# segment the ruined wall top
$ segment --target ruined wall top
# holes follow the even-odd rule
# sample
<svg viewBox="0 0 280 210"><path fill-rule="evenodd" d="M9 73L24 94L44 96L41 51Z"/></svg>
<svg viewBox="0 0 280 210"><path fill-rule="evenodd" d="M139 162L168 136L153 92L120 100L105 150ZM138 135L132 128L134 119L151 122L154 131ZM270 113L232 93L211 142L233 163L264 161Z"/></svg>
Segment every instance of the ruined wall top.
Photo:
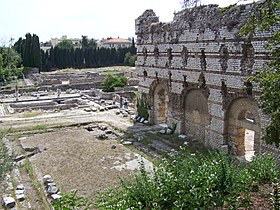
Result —
<svg viewBox="0 0 280 210"><path fill-rule="evenodd" d="M215 4L205 5L197 7L185 9L174 14L173 21L166 23L161 23L153 10L147 10L140 16L136 20L136 35L144 34L153 33L151 34L177 31L179 32L184 30L191 31L196 30L199 34L203 33L207 30L215 31L214 32L219 34L219 30L223 28L232 33L237 35L239 31L240 27L244 25L250 16L252 12L261 6L260 2L250 4L242 5L235 5L223 8L221 8ZM143 42L144 41L142 36L141 38Z"/></svg>
<svg viewBox="0 0 280 210"><path fill-rule="evenodd" d="M149 31L148 29L151 24L159 22L159 17L157 16L156 15L154 11L150 9L151 10L146 10L142 15L137 18L135 22L136 28L136 35L137 33L141 33L145 32L148 33Z"/></svg>

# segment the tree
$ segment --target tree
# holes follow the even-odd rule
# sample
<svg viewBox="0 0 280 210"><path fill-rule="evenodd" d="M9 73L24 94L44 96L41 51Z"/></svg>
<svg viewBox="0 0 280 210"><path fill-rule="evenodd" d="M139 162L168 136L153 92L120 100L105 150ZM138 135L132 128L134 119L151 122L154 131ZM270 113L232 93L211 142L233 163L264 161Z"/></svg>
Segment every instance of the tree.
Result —
<svg viewBox="0 0 280 210"><path fill-rule="evenodd" d="M124 63L125 64L129 66L135 66L136 56L137 55L134 55L130 52L128 52L125 54Z"/></svg>
<svg viewBox="0 0 280 210"><path fill-rule="evenodd" d="M88 44L88 47L94 49L97 47L97 44L95 40L93 39L91 39Z"/></svg>
<svg viewBox="0 0 280 210"><path fill-rule="evenodd" d="M35 34L33 34L32 41L32 53L33 61L31 66L40 69L42 68L41 53L39 41L39 37Z"/></svg>
<svg viewBox="0 0 280 210"><path fill-rule="evenodd" d="M71 40L64 40L60 42L55 46L58 48L62 49L66 49L70 50L74 48L74 46Z"/></svg>
<svg viewBox="0 0 280 210"><path fill-rule="evenodd" d="M268 65L264 66L264 70L255 76L249 79L255 81L260 85L260 102L262 110L271 117L271 122L267 125L265 129L264 140L269 144L275 144L278 148L280 145L280 79L280 31L279 27L280 16L278 11L280 10L280 0L266 0L260 4L260 8L253 12L251 17L248 21L246 25L241 28L240 35L247 35L249 38L253 36L255 32L262 31L264 30L269 31L273 34L266 47L273 59Z"/></svg>
<svg viewBox="0 0 280 210"><path fill-rule="evenodd" d="M21 62L21 58L20 56L13 48L9 47L1 47L0 50L0 82L3 83L9 82L14 79L14 76L19 77L23 76L22 75L22 69L16 68L18 67L20 62Z"/></svg>
<svg viewBox="0 0 280 210"><path fill-rule="evenodd" d="M25 39L19 38L19 40L14 44L13 48L21 55L23 62L23 66L28 67L35 67L39 69L43 68L42 67L42 62L40 46L39 41L39 37L35 34L34 33L32 37L30 33L28 33L25 35Z"/></svg>
<svg viewBox="0 0 280 210"><path fill-rule="evenodd" d="M23 65L26 67L30 67L32 63L32 37L30 33L28 33L24 36L26 37L24 41L23 59Z"/></svg>
<svg viewBox="0 0 280 210"><path fill-rule="evenodd" d="M82 34L82 41L81 42L83 50L84 49L88 48L89 45L88 38L87 36L83 36Z"/></svg>
<svg viewBox="0 0 280 210"><path fill-rule="evenodd" d="M130 50L131 54L136 55L137 49L135 46L135 42L133 37L132 39L132 44L130 48Z"/></svg>

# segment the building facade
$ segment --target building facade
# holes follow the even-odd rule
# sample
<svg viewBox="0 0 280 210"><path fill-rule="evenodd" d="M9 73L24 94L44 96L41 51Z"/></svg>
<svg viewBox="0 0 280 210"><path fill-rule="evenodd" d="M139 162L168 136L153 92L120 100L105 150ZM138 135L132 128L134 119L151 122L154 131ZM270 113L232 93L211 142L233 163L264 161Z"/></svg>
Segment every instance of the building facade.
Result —
<svg viewBox="0 0 280 210"><path fill-rule="evenodd" d="M100 41L98 46L100 47L109 48L120 48L131 47L132 43L132 41L128 39L118 38L106 38L108 39L104 39L100 40Z"/></svg>
<svg viewBox="0 0 280 210"><path fill-rule="evenodd" d="M241 26L245 24L252 11L258 7L258 3L231 7L222 9L215 5L202 6L184 10L175 14L172 22L162 23L152 10L146 10L141 16L136 19L137 51L137 62L136 67L139 78L139 90L146 98L150 106L149 115L149 121L153 124L159 124L164 123L170 126L176 124L176 132L186 134L192 138L201 141L206 145L215 148L225 148L235 155L244 157L269 151L279 155L279 149L267 144L261 140L262 130L269 121L269 117L263 114L257 102L259 96L258 87L247 80L249 76L256 74L270 58L265 48L269 38L272 34L268 31L256 33L252 38L238 36Z"/></svg>

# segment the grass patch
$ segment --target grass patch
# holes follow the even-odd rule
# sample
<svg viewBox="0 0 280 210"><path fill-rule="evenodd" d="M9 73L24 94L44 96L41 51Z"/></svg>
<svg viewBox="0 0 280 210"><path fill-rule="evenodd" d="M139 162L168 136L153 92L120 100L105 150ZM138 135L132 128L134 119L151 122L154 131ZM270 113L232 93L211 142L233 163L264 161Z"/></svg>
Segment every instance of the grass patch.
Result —
<svg viewBox="0 0 280 210"><path fill-rule="evenodd" d="M4 177L5 177L6 173L12 170L13 163L12 161L12 157L9 156L8 151L8 150L5 145L3 141L3 139L5 135L5 133L1 133L0 131L0 182L3 181Z"/></svg>
<svg viewBox="0 0 280 210"><path fill-rule="evenodd" d="M70 68L58 70L50 72L41 72L41 74L47 74L45 75L52 74L69 73L89 72L98 71L110 71L114 73L116 73L116 71L129 71L133 70L133 68L129 66L111 66L109 67L92 68L78 69L74 69Z"/></svg>
<svg viewBox="0 0 280 210"><path fill-rule="evenodd" d="M32 165L28 159L25 159L25 161L22 167L24 168L28 175L31 181L31 183L34 188L38 194L37 200L38 198L43 205L45 210L46 209L50 209L50 207L47 200L46 199L45 194L42 188L41 184L38 180L33 168Z"/></svg>
<svg viewBox="0 0 280 210"><path fill-rule="evenodd" d="M41 111L32 111L30 112L24 112L22 116L20 117L24 118L28 118L38 116L44 113Z"/></svg>

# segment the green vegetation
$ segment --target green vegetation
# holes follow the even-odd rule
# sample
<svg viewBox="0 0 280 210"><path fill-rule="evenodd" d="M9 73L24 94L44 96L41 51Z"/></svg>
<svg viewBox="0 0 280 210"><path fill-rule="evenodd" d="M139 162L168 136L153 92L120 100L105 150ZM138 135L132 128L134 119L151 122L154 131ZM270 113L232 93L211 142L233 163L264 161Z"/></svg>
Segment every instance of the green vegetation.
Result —
<svg viewBox="0 0 280 210"><path fill-rule="evenodd" d="M77 196L77 191L73 191L73 192L69 194L65 194L60 198L54 201L52 205L54 209L55 210L73 210L80 209L87 210L91 209L91 204L88 200L87 198Z"/></svg>
<svg viewBox="0 0 280 210"><path fill-rule="evenodd" d="M20 54L22 59L22 63L24 67L34 67L40 69L42 68L41 58L41 54L39 41L39 37L35 34L31 35L32 34L28 33L25 35L25 39L19 38L19 39L14 45L14 49Z"/></svg>
<svg viewBox="0 0 280 210"><path fill-rule="evenodd" d="M108 73L106 78L103 84L103 91L108 92L113 92L115 89L115 87L123 87L125 86L127 82L127 78L123 76L121 76L113 75L112 73Z"/></svg>
<svg viewBox="0 0 280 210"><path fill-rule="evenodd" d="M24 112L22 116L23 118L27 118L34 117L44 114L43 113L42 111L32 111L30 112Z"/></svg>
<svg viewBox="0 0 280 210"><path fill-rule="evenodd" d="M22 75L23 69L18 67L21 61L21 57L20 56L10 45L9 47L0 47L0 85L1 87L1 83L5 84L10 82L15 79L15 77L19 78L23 76Z"/></svg>
<svg viewBox="0 0 280 210"><path fill-rule="evenodd" d="M147 120L149 117L148 111L149 107L147 100L143 95L139 96L137 98L137 105L136 103L137 110L137 114Z"/></svg>
<svg viewBox="0 0 280 210"><path fill-rule="evenodd" d="M25 161L23 165L21 166L24 168L27 173L29 177L34 188L35 189L38 196L37 197L38 201L40 201L45 208L43 209L49 209L49 205L47 200L46 199L45 194L42 188L41 187L41 183L38 181L37 176L32 166L32 165L28 159L25 159Z"/></svg>
<svg viewBox="0 0 280 210"><path fill-rule="evenodd" d="M269 64L264 66L260 73L255 76L249 79L256 82L259 84L261 96L260 97L261 106L264 112L270 116L271 116L271 122L266 126L265 131L264 140L269 144L273 144L279 147L280 145L280 89L279 90L280 79L280 30L277 26L279 25L280 17L279 13L280 5L280 1L270 0L266 0L260 3L261 7L255 11L253 11L251 17L248 21L246 25L241 28L240 35L247 35L249 41L253 36L255 32L268 30L272 32L273 34L266 47L273 59Z"/></svg>
<svg viewBox="0 0 280 210"><path fill-rule="evenodd" d="M44 71L49 71L54 69L75 68L93 68L107 66L129 64L127 65L133 66L135 65L136 55L136 49L134 39L132 39L132 46L123 48L98 48L95 40L93 39L88 40L87 36L82 36L82 42L73 44L72 40L64 40L60 42L53 48L47 51L40 50L39 39L37 35L33 34L33 36L29 33L25 34L25 39L21 38L15 43L13 48L20 54L22 59L22 63L24 67L36 67Z"/></svg>
<svg viewBox="0 0 280 210"><path fill-rule="evenodd" d="M8 151L3 141L4 133L0 133L0 184L2 180L3 181L4 178L6 173L10 171L12 168L12 160L8 153Z"/></svg>
<svg viewBox="0 0 280 210"><path fill-rule="evenodd" d="M43 71L48 71L53 69L76 68L93 68L107 66L118 65L122 65L126 63L130 65L134 65L134 61L136 57L136 50L134 40L132 40L132 46L124 48L98 48L96 43L94 39L88 40L87 36L82 36L81 47L76 47L72 44L70 40L66 40L61 42L55 47L50 49L50 51L46 52L41 51L43 68L42 66ZM129 57L125 59L126 53Z"/></svg>
<svg viewBox="0 0 280 210"><path fill-rule="evenodd" d="M56 45L58 47L56 48L68 50L72 50L74 47L74 46L71 40L64 40L60 42Z"/></svg>
<svg viewBox="0 0 280 210"><path fill-rule="evenodd" d="M136 55L134 55L130 52L128 52L125 54L124 63L126 65L131 66L135 66L136 59Z"/></svg>
<svg viewBox="0 0 280 210"><path fill-rule="evenodd" d="M271 183L275 181L279 180L279 168L275 159L270 155L266 155L262 157L255 157L250 165L242 166L232 157L218 152L209 152L205 154L200 153L192 154L187 151L183 148L180 152L174 152L156 168L152 174L148 174L144 169L143 163L140 173L135 175L132 179L121 180L121 186L117 189L110 189L101 194L97 202L98 208L103 209L199 209L215 209L224 208L228 209L247 208L251 205L250 194L253 184ZM263 171L257 175L256 169Z"/></svg>

